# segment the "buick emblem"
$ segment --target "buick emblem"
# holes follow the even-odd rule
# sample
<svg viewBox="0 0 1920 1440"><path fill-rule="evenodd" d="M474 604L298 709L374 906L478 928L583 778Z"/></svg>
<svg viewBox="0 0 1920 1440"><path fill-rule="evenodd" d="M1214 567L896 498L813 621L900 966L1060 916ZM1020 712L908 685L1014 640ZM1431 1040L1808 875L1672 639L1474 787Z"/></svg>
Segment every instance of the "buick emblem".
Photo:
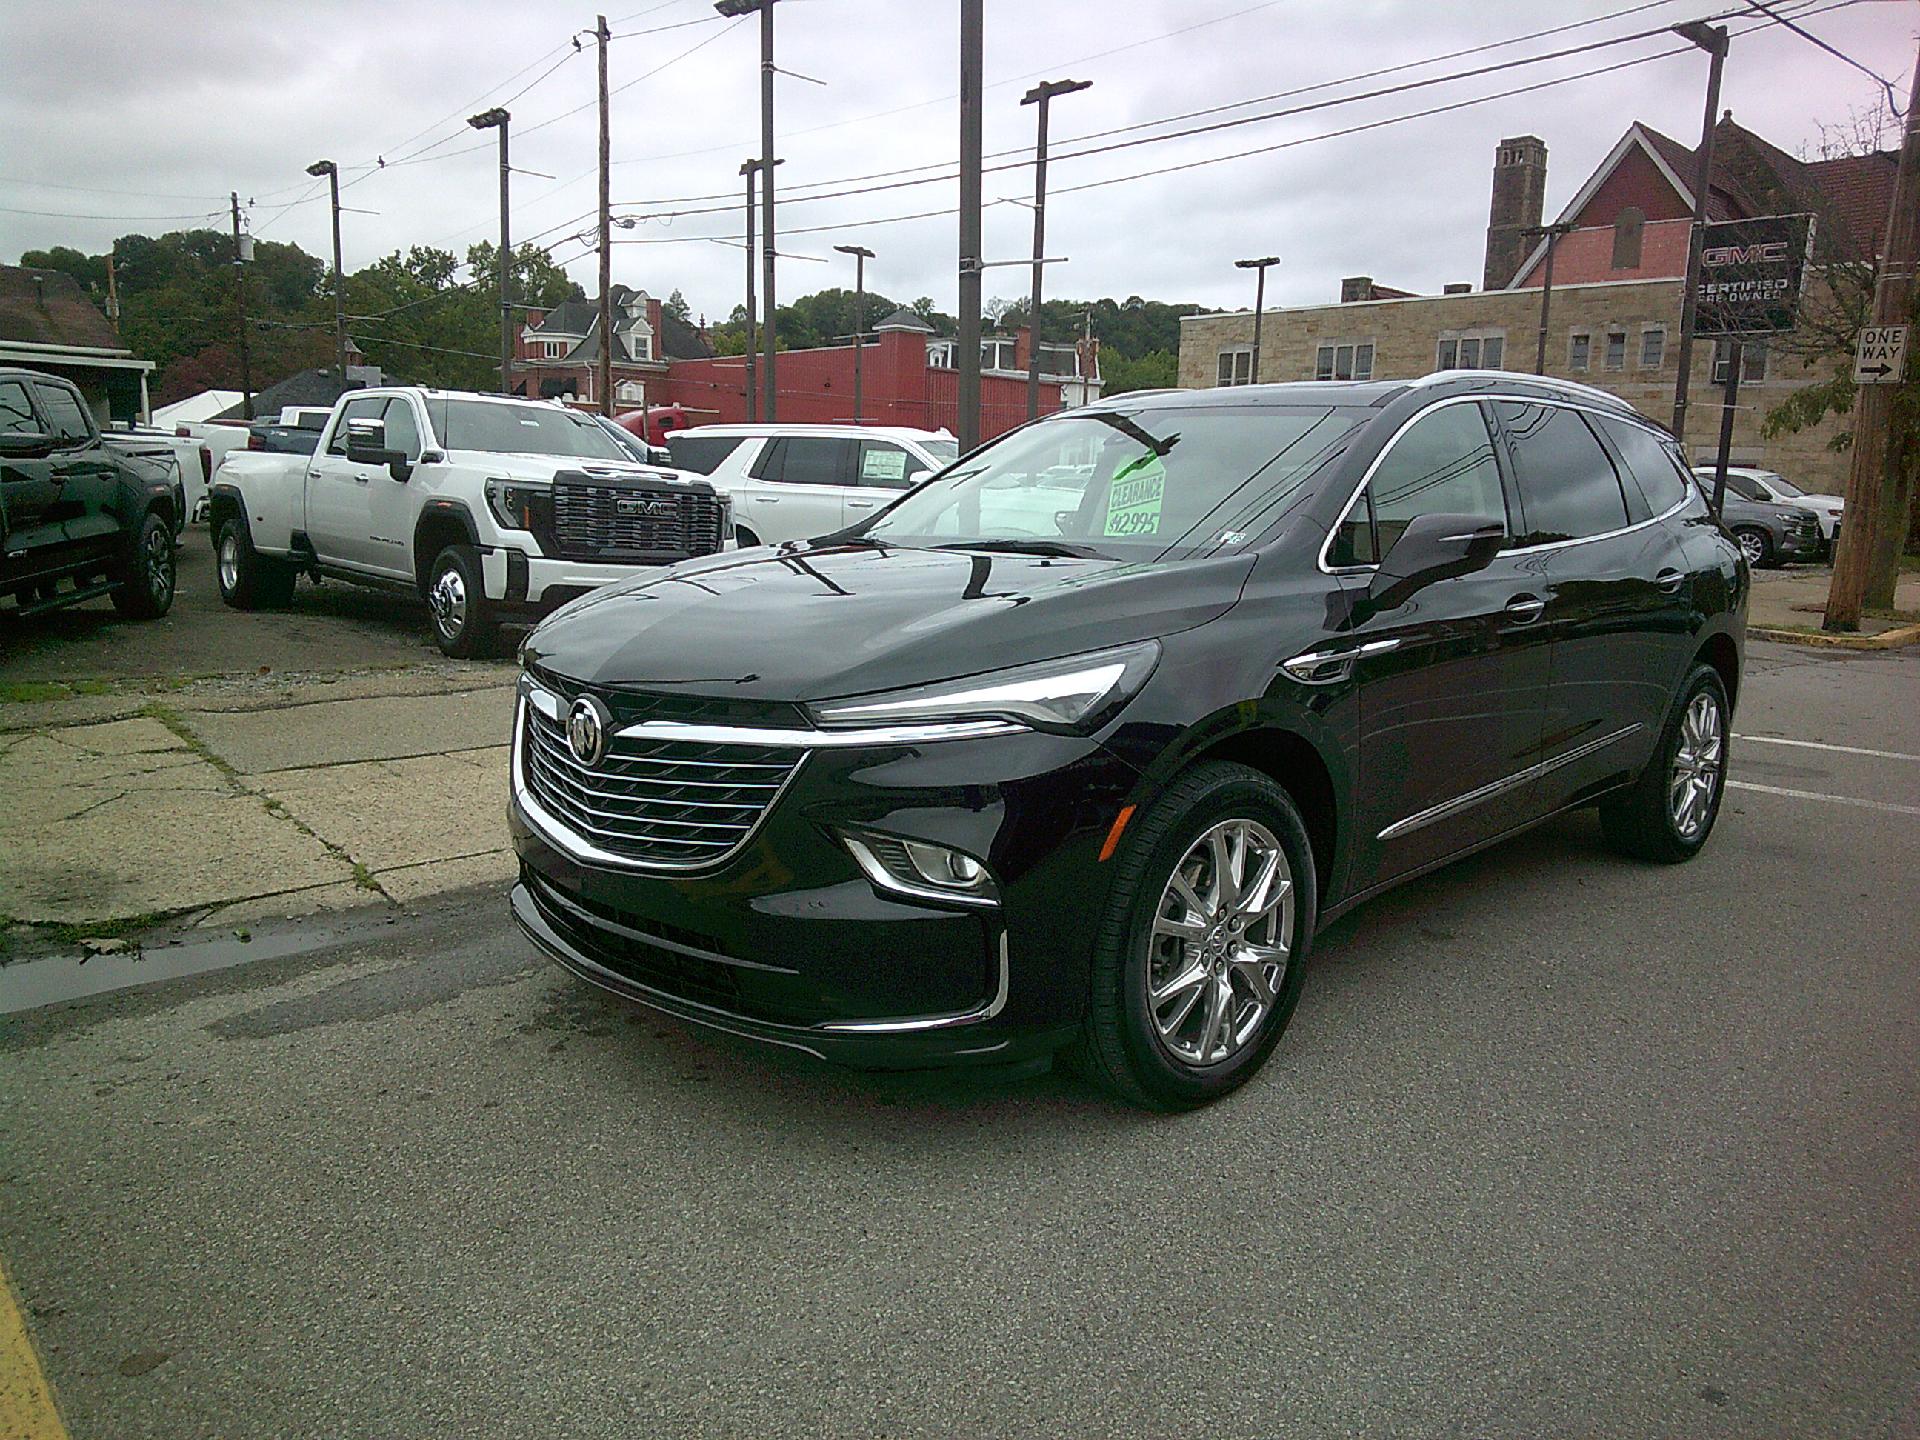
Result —
<svg viewBox="0 0 1920 1440"><path fill-rule="evenodd" d="M583 767L595 767L604 756L613 719L606 706L593 696L583 696L575 701L568 714L566 729L568 745L573 756Z"/></svg>

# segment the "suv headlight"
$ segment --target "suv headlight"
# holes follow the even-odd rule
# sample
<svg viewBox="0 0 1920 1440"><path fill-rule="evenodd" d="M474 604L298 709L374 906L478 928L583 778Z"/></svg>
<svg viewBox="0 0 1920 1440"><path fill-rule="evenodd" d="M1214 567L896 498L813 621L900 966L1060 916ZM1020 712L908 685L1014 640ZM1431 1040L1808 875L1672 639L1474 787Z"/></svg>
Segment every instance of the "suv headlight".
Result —
<svg viewBox="0 0 1920 1440"><path fill-rule="evenodd" d="M1142 689L1160 657L1160 644L1151 640L1128 646L1027 665L979 676L910 689L822 702L809 707L815 723L828 728L850 728L903 720L1011 719L1053 733L1085 734L1095 729Z"/></svg>
<svg viewBox="0 0 1920 1440"><path fill-rule="evenodd" d="M552 495L550 486L502 478L490 478L485 483L485 492L488 506L497 522L507 529L531 531L537 527L545 528L551 515Z"/></svg>

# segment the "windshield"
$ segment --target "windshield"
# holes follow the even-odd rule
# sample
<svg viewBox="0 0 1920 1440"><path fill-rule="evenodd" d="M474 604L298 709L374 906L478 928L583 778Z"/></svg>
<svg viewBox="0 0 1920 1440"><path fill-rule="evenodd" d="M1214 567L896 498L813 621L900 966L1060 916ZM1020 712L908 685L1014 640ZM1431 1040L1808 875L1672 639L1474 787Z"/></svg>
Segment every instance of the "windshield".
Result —
<svg viewBox="0 0 1920 1440"><path fill-rule="evenodd" d="M1267 530L1281 513L1307 493L1307 481L1343 448L1341 443L1370 412L1324 408L1224 407L1082 412L1015 431L890 507L860 533L903 546L1014 548L1139 560L1243 546Z"/></svg>
<svg viewBox="0 0 1920 1440"><path fill-rule="evenodd" d="M956 440L948 438L924 439L919 441L920 448L943 465L950 463L959 457L959 446Z"/></svg>
<svg viewBox="0 0 1920 1440"><path fill-rule="evenodd" d="M1775 473L1769 472L1761 472L1760 477L1770 489L1786 497L1800 497L1806 494L1802 489Z"/></svg>
<svg viewBox="0 0 1920 1440"><path fill-rule="evenodd" d="M426 402L433 428L444 448L497 453L563 456L610 461L625 461L631 457L600 429L594 417L546 405L431 399Z"/></svg>

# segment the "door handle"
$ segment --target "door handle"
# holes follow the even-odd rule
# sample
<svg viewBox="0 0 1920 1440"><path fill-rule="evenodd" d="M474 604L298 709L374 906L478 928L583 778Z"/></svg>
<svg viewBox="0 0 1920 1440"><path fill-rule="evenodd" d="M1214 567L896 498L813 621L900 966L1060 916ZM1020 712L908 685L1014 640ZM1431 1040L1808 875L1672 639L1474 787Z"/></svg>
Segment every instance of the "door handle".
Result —
<svg viewBox="0 0 1920 1440"><path fill-rule="evenodd" d="M767 496L747 497L753 499L756 503L766 505L771 505L779 503L779 497Z"/></svg>
<svg viewBox="0 0 1920 1440"><path fill-rule="evenodd" d="M847 509L867 509L872 508L879 502L869 499L854 500L850 499L845 502Z"/></svg>
<svg viewBox="0 0 1920 1440"><path fill-rule="evenodd" d="M1546 603L1543 599L1529 594L1522 594L1512 598L1505 607L1505 613L1520 624L1529 624L1539 619L1545 610Z"/></svg>
<svg viewBox="0 0 1920 1440"><path fill-rule="evenodd" d="M1657 587L1664 592L1671 594L1678 593L1682 587L1686 578L1683 572L1670 568L1660 570L1654 579Z"/></svg>
<svg viewBox="0 0 1920 1440"><path fill-rule="evenodd" d="M1343 681L1351 675L1354 664L1358 659L1390 652L1398 648L1402 642L1397 636L1367 642L1352 648L1305 652L1282 662L1279 668L1295 680L1307 685L1327 685Z"/></svg>

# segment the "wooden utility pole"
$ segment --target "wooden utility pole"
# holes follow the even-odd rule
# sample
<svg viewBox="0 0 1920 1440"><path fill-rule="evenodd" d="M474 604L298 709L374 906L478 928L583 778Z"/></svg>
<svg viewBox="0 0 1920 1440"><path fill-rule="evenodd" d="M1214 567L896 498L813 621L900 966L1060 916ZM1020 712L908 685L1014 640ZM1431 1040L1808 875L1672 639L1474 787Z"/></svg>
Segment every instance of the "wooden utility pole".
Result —
<svg viewBox="0 0 1920 1440"><path fill-rule="evenodd" d="M750 424L757 420L756 369L755 269L757 260L755 250L755 188L759 160L749 159L742 163L739 173L745 178L745 241L746 263L745 290L745 337L743 391L745 420Z"/></svg>
<svg viewBox="0 0 1920 1440"><path fill-rule="evenodd" d="M1903 487L1888 483L1896 396L1909 381L1893 376L1897 383L1860 385L1856 403L1850 475L1845 498L1844 518L1823 626L1828 631L1857 631L1866 595L1872 557L1884 526L1897 525L1904 532L1909 516L1889 514L1887 499ZM1917 59L1876 287L1872 326L1909 324L1913 307L1916 259L1920 259L1920 116L1914 105L1920 98L1920 63Z"/></svg>
<svg viewBox="0 0 1920 1440"><path fill-rule="evenodd" d="M610 115L608 74L609 28L604 14L597 17L599 130L598 143L599 179L599 315L600 349L598 364L598 398L601 412L610 417L614 414L612 370L613 336L611 290L610 146Z"/></svg>
<svg viewBox="0 0 1920 1440"><path fill-rule="evenodd" d="M1035 159L1035 194L1033 214L1033 247L1029 312L1029 351L1026 387L1026 414L1029 421L1036 419L1039 413L1040 373L1039 353L1044 263L1046 185L1050 99L1089 88L1092 82L1066 80L1045 82L1036 86L1023 97L1021 105L1034 104L1038 106Z"/></svg>
<svg viewBox="0 0 1920 1440"><path fill-rule="evenodd" d="M776 260L774 154L774 0L760 0L761 53L761 118L762 150L761 163L763 243L762 251L763 359L763 415L769 423L777 418Z"/></svg>
<svg viewBox="0 0 1920 1440"><path fill-rule="evenodd" d="M236 191L231 196L236 308L237 314L237 336L243 394L243 417L250 421L254 418L252 394L244 264L245 260L240 214Z"/></svg>
<svg viewBox="0 0 1920 1440"><path fill-rule="evenodd" d="M983 0L960 0L960 124L958 246L957 439L962 454L974 449L980 442L982 242L982 146Z"/></svg>

